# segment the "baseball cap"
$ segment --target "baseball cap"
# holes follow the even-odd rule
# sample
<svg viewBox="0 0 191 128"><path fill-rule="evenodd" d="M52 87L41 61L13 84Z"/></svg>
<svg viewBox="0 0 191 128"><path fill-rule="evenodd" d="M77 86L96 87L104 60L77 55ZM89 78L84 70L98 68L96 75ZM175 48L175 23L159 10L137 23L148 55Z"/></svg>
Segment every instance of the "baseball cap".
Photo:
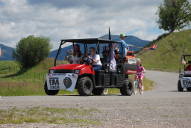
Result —
<svg viewBox="0 0 191 128"><path fill-rule="evenodd" d="M122 33L121 32L120 37L126 37L128 36L124 33Z"/></svg>

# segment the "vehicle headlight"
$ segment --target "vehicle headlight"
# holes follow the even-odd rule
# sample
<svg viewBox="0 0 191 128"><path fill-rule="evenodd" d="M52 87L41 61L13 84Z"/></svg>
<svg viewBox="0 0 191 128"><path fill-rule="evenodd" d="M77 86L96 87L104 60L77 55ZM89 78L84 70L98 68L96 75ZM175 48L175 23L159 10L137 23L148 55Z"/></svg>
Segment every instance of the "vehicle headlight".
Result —
<svg viewBox="0 0 191 128"><path fill-rule="evenodd" d="M66 88L70 88L72 84L72 81L69 77L65 77L63 81Z"/></svg>
<svg viewBox="0 0 191 128"><path fill-rule="evenodd" d="M49 70L49 73L52 74L54 73L54 70L50 69L52 70Z"/></svg>
<svg viewBox="0 0 191 128"><path fill-rule="evenodd" d="M75 75L76 74L79 74L80 72L80 70L74 70Z"/></svg>

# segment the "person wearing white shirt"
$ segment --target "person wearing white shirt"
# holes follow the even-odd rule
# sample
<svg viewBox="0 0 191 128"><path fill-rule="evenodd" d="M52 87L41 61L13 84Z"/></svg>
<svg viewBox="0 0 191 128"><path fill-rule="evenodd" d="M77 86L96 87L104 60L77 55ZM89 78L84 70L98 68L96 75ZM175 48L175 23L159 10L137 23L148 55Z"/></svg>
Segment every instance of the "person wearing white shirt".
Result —
<svg viewBox="0 0 191 128"><path fill-rule="evenodd" d="M108 66L110 66L110 70L115 71L116 69L116 64L115 53L115 49L117 46L117 44L111 44L109 49L110 49L109 61L110 65Z"/></svg>
<svg viewBox="0 0 191 128"><path fill-rule="evenodd" d="M99 54L96 54L96 49L93 47L91 47L90 50L90 56L89 56L92 60L93 61L92 64L94 70L97 71L102 69L102 65L101 61L100 56Z"/></svg>

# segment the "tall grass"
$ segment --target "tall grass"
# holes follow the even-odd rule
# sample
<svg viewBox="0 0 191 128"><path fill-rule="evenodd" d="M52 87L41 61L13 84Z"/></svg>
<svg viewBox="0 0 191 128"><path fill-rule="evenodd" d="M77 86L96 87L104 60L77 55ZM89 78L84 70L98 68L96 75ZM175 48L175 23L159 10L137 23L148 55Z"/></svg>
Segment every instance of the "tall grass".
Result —
<svg viewBox="0 0 191 128"><path fill-rule="evenodd" d="M20 71L20 66L14 61L1 61L0 64L0 95L5 96L27 95L42 95L44 94L43 85L46 73L47 73L48 68L52 66L53 64L53 60L52 59L48 59L42 62L38 65L26 71Z"/></svg>

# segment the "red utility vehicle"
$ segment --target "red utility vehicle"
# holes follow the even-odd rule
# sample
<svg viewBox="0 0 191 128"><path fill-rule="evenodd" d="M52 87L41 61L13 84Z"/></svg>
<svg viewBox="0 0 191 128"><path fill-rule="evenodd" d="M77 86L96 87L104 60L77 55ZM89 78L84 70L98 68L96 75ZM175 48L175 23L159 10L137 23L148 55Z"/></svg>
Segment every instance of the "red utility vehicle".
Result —
<svg viewBox="0 0 191 128"><path fill-rule="evenodd" d="M107 46L111 45L115 43L122 47L121 42L96 38L90 38L88 39L67 39L61 40L60 46L57 53L54 64L54 67L50 68L46 78L44 88L47 95L55 95L60 91L58 90L63 90L74 91L74 89L77 89L78 93L83 96L94 95L102 95L104 91L105 88L116 88L120 89L121 94L124 95L131 96L133 91L133 87L132 84L128 78L128 73L124 71L124 69L125 57L123 57L119 58L115 71L111 71L109 68L110 64L106 62L104 62L105 58L104 59L100 52L101 48L101 45L105 45ZM90 62L86 60L82 60L85 62L82 64L65 64L57 65L57 60L59 53L60 55L61 48L66 42L69 43L75 44L79 44L84 47L84 51L87 51L88 47L88 45L94 45L96 48L97 52L100 56L102 61L102 69L98 71L94 71L94 70Z"/></svg>

